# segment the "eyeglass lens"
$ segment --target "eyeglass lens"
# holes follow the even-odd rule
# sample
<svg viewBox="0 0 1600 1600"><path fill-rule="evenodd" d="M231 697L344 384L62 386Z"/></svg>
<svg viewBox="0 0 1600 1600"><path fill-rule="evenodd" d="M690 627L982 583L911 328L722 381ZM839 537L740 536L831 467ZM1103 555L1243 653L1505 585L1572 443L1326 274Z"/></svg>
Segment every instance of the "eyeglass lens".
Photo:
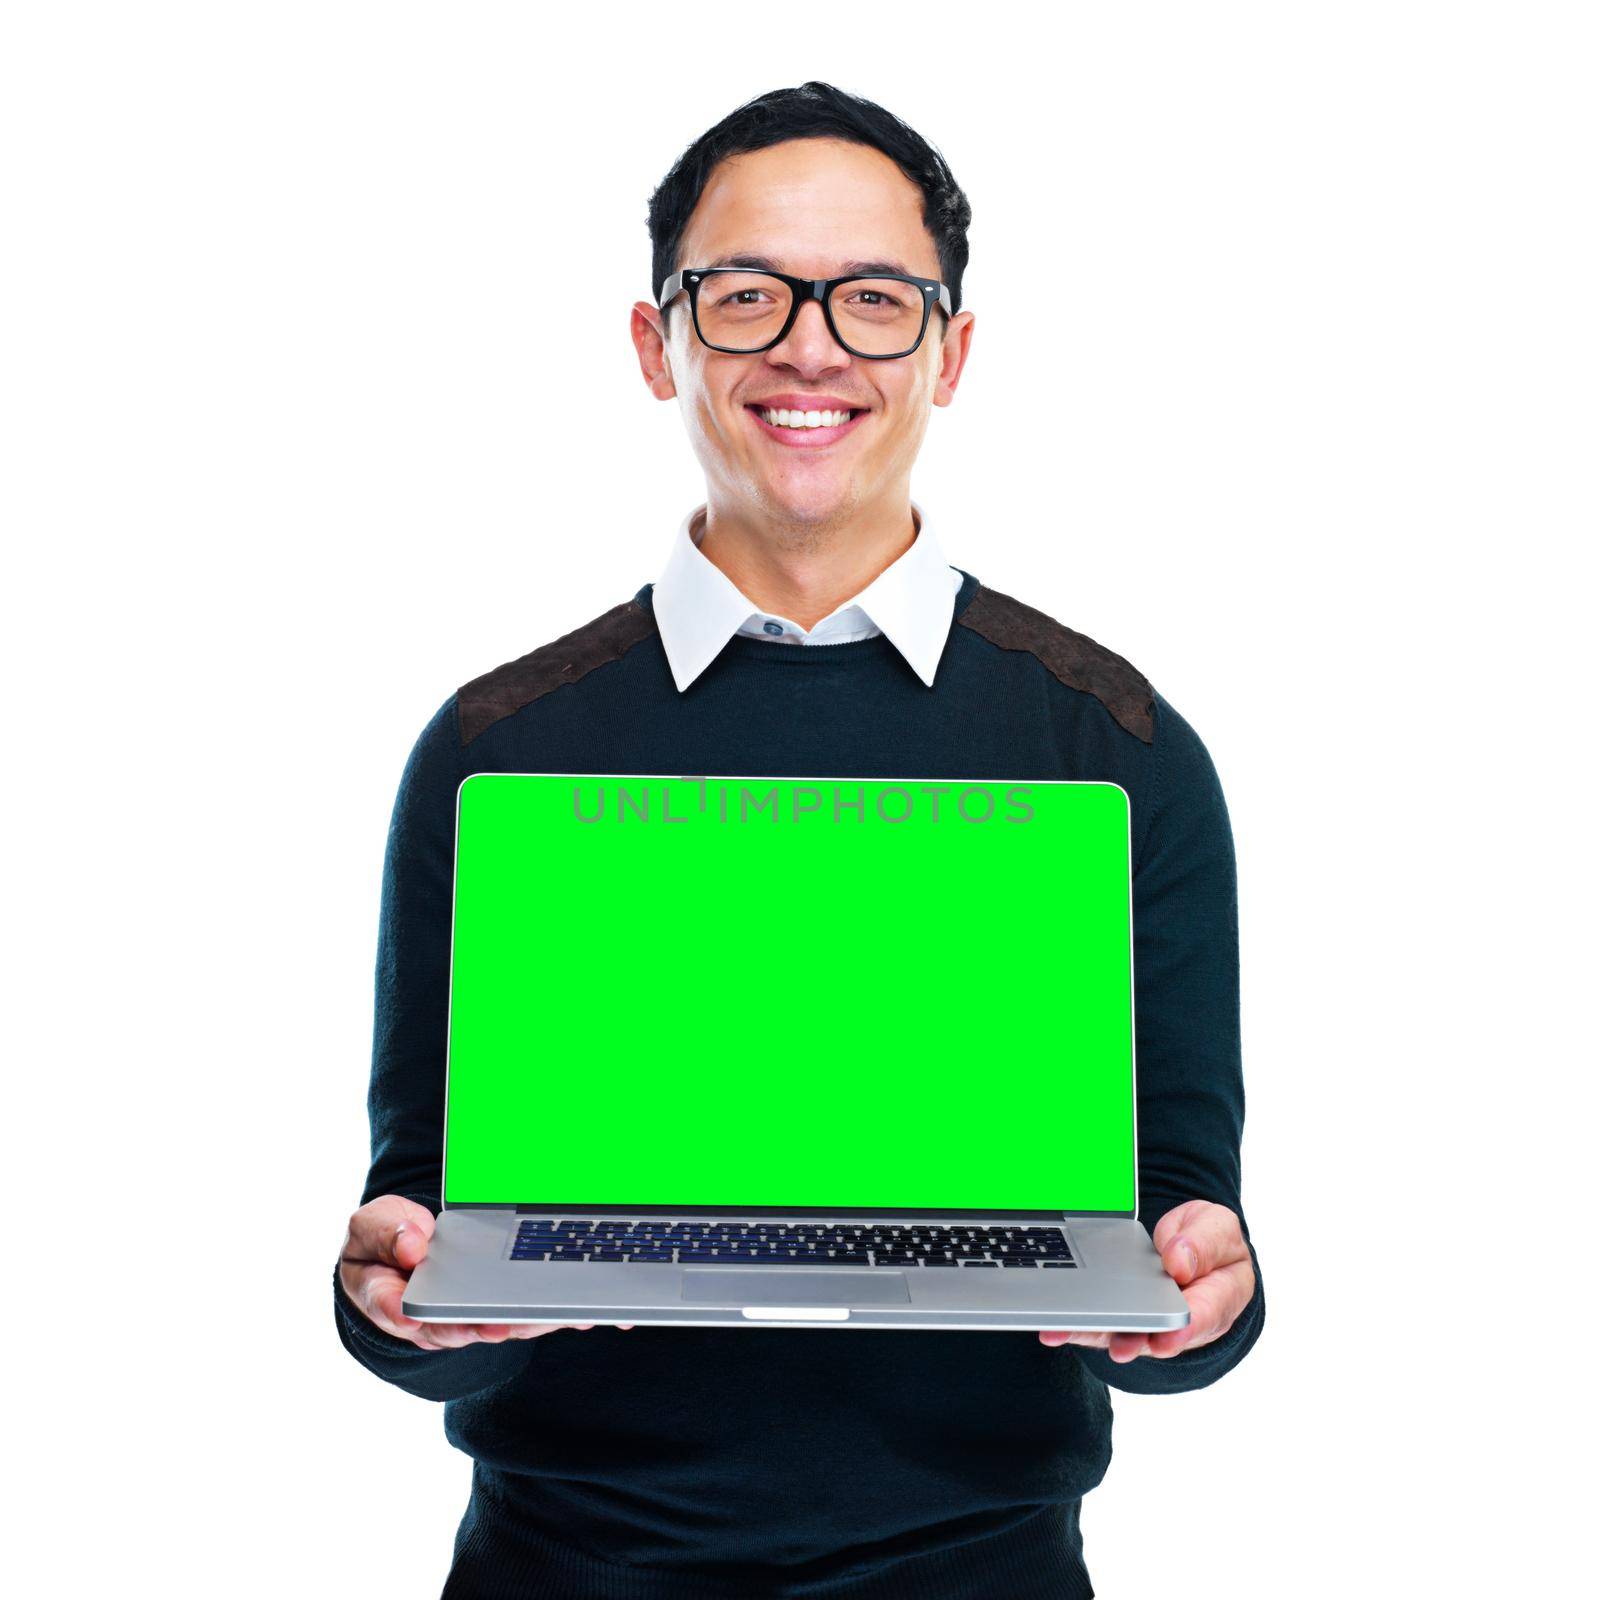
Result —
<svg viewBox="0 0 1600 1600"><path fill-rule="evenodd" d="M707 342L733 352L752 353L771 344L788 318L793 296L787 283L762 272L722 270L706 274L700 286L698 313L701 335ZM861 278L834 287L829 301L840 340L854 353L870 356L891 356L907 353L917 342L924 323L924 289L896 279Z"/></svg>

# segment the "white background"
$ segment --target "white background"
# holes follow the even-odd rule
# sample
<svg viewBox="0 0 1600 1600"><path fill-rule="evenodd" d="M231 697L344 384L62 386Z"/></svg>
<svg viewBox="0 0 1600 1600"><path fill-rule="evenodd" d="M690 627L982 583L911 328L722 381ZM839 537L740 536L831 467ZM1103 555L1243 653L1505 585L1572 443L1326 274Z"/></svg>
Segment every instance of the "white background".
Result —
<svg viewBox="0 0 1600 1600"><path fill-rule="evenodd" d="M630 303L649 294L648 194L687 142L751 95L819 76L889 106L942 149L972 200L972 354L954 406L935 413L913 487L953 561L1130 657L1199 729L1228 793L1240 868L1247 1114L1244 1200L1267 1277L1268 1328L1244 1366L1207 1392L1116 1402L1116 1460L1083 1509L1087 1560L1102 1595L1562 1594L1582 1586L1592 1355L1594 839L1592 654L1597 340L1595 37L1584 7L1531 4L717 7L350 4L7 5L0 46L6 713L9 1452L28 1477L7 1562L38 1567L19 1592L88 1595L140 1575L168 1595L436 1594L469 1481L433 1406L376 1382L336 1342L328 1274L367 1165L365 1102L381 851L400 766L423 723L457 683L583 623L653 578L702 484L674 408L649 398L626 331ZM563 297L555 268L577 261L591 288Z"/></svg>

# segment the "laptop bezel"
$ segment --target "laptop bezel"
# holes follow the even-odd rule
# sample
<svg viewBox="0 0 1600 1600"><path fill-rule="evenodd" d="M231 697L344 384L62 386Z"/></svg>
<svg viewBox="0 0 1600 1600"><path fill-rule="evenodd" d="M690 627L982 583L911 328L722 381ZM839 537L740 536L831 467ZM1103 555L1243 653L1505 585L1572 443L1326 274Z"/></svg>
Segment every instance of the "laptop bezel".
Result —
<svg viewBox="0 0 1600 1600"><path fill-rule="evenodd" d="M899 776L639 773L511 772L486 770L467 774L457 786L452 851L450 957L447 973L446 1062L442 1116L441 1207L446 1210L500 1211L543 1216L709 1219L720 1217L765 1218L826 1218L839 1221L893 1219L1026 1221L1050 1217L1136 1219L1139 1214L1137 1034L1135 951L1132 885L1132 804L1127 789L1110 779L969 778ZM456 902L459 873L461 795L468 784L479 778L520 778L555 777L586 779L701 781L709 776L723 782L859 783L876 782L953 784L977 782L1111 787L1124 795L1128 865L1130 1097L1132 1120L1133 1207L1125 1210L1058 1210L1047 1208L850 1208L731 1205L666 1206L506 1201L454 1201L448 1200L450 1017L454 989Z"/></svg>

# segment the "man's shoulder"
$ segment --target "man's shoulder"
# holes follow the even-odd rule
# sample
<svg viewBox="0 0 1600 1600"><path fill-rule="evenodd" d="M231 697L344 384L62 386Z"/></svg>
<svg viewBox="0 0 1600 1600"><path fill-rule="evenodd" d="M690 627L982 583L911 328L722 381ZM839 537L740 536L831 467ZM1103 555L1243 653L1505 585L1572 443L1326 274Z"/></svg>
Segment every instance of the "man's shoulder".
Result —
<svg viewBox="0 0 1600 1600"><path fill-rule="evenodd" d="M595 668L618 659L657 630L653 613L637 594L570 631L469 681L456 691L461 745L467 745L487 728L557 688L576 682Z"/></svg>
<svg viewBox="0 0 1600 1600"><path fill-rule="evenodd" d="M1093 695L1121 727L1148 745L1153 741L1153 715L1156 692L1148 679L1123 656L1027 603L981 583L956 620L1000 649L1028 652L1064 686Z"/></svg>

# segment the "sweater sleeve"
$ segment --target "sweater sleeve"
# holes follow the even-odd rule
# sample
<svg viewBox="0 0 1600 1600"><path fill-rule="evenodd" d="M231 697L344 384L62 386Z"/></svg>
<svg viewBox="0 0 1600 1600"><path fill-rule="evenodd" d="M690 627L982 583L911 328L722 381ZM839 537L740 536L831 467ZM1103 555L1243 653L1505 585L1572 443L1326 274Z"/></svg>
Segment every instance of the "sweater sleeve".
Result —
<svg viewBox="0 0 1600 1600"><path fill-rule="evenodd" d="M368 1099L372 1159L359 1204L385 1194L400 1194L439 1213L443 1184L443 1130L456 794L462 776L454 694L421 733L404 768L389 827L383 872L376 967L373 1049ZM338 1334L348 1352L379 1377L417 1396L435 1400L453 1399L516 1376L529 1361L536 1339L431 1351L394 1336L372 1323L345 1292L334 1266L334 1306Z"/></svg>
<svg viewBox="0 0 1600 1600"><path fill-rule="evenodd" d="M1234 846L1225 800L1211 757L1192 728L1159 693L1155 695L1152 803L1133 877L1139 1219L1151 1234L1164 1213L1190 1199L1212 1200L1238 1213L1255 1273L1253 1297L1221 1340L1164 1359L1147 1355L1119 1365L1104 1351L1072 1346L1094 1374L1111 1387L1134 1393L1182 1392L1209 1386L1237 1365L1256 1342L1264 1323L1264 1287L1241 1201L1240 1149L1245 1109L1240 1040L1237 884Z"/></svg>

